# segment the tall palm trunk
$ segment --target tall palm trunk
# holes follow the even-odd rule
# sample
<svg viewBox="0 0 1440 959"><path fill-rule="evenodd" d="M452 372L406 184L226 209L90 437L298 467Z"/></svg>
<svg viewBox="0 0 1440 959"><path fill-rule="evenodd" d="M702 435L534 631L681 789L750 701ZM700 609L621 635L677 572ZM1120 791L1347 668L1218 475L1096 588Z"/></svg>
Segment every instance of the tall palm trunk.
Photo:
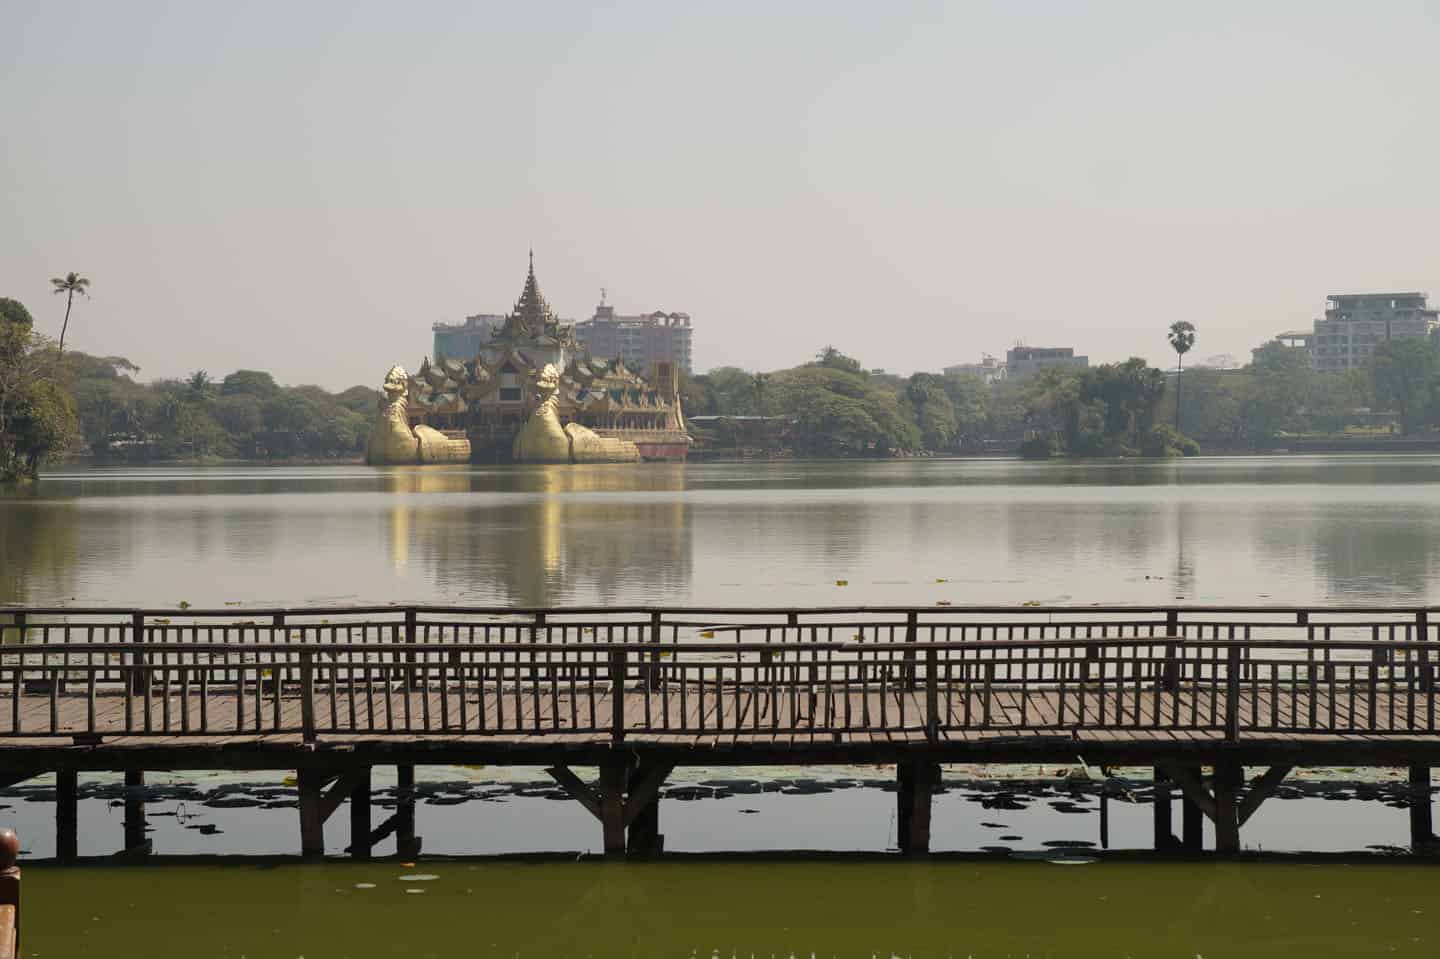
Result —
<svg viewBox="0 0 1440 959"><path fill-rule="evenodd" d="M1177 353L1176 405L1175 416L1175 432L1180 433L1181 382L1183 375L1183 353Z"/></svg>
<svg viewBox="0 0 1440 959"><path fill-rule="evenodd" d="M58 353L63 354L64 343L70 314L73 301L73 288L67 292L67 307L58 344Z"/></svg>

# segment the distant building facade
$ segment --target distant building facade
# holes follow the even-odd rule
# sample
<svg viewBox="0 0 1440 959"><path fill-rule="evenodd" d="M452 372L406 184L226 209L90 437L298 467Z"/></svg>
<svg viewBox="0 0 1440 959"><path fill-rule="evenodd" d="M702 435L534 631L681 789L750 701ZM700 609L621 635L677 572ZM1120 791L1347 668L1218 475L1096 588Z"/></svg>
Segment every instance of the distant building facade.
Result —
<svg viewBox="0 0 1440 959"><path fill-rule="evenodd" d="M671 364L683 374L688 375L692 372L692 330L690 314L657 312L637 315L622 315L615 312L614 307L605 303L603 295L592 319L578 322L574 328L576 339L585 350L597 357L621 358L631 370L646 371L661 363Z"/></svg>
<svg viewBox="0 0 1440 959"><path fill-rule="evenodd" d="M979 378L989 385L1005 379L1007 375L1007 367L999 362L997 358L988 354L983 354L981 362L975 363L954 365L943 368L944 376L974 376Z"/></svg>
<svg viewBox="0 0 1440 959"><path fill-rule="evenodd" d="M506 319L505 315L477 314L469 317L461 324L439 322L432 325L433 339L433 355L437 360L443 357L464 362L473 359L491 340L494 332L502 328Z"/></svg>
<svg viewBox="0 0 1440 959"><path fill-rule="evenodd" d="M1089 367L1088 356L1076 356L1072 348L1018 346L1007 351L1005 368L1007 378L1021 378L1033 375L1047 368L1084 369Z"/></svg>
<svg viewBox="0 0 1440 959"><path fill-rule="evenodd" d="M1429 308L1427 294L1419 292L1329 295L1324 319L1317 319L1308 344L1315 370L1325 372L1337 372L1368 367L1376 345L1391 340L1421 338L1429 335L1440 322L1437 310Z"/></svg>

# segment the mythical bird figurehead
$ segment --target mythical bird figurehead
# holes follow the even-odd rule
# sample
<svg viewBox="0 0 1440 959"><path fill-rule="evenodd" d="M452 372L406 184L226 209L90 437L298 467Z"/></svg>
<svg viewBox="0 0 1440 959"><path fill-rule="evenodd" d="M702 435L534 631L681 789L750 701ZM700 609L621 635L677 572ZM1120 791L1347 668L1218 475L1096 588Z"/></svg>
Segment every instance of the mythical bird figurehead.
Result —
<svg viewBox="0 0 1440 959"><path fill-rule="evenodd" d="M389 370L382 385L382 389L387 401L393 402L404 397L408 391L409 375L402 366L396 365Z"/></svg>

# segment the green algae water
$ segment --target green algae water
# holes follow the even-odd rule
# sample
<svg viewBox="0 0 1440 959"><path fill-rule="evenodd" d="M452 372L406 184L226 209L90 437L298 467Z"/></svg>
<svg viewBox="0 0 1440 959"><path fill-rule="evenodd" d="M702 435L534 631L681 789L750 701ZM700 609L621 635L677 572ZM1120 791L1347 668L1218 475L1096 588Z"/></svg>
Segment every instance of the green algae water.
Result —
<svg viewBox="0 0 1440 959"><path fill-rule="evenodd" d="M576 863L489 861L399 864L176 865L132 868L28 869L24 881L24 956L186 957L344 959L411 957L963 957L989 959L1117 957L1199 959L1437 955L1440 872L1422 865L1261 862L1205 863L746 862Z"/></svg>

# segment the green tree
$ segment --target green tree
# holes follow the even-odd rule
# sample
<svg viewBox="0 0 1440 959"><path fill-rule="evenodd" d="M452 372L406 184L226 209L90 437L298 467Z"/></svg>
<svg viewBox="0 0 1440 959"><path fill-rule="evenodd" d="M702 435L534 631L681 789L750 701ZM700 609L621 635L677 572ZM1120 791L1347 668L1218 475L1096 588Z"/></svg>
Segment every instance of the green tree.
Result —
<svg viewBox="0 0 1440 959"><path fill-rule="evenodd" d="M64 343L74 297L77 292L88 299L90 280L74 272L68 272L64 278L51 278L53 288L52 293L57 294L64 293L67 297L67 304L57 352L63 354Z"/></svg>
<svg viewBox="0 0 1440 959"><path fill-rule="evenodd" d="M262 401L270 399L279 394L281 389L269 372L242 369L224 376L220 389L221 395L249 394L257 397Z"/></svg>
<svg viewBox="0 0 1440 959"><path fill-rule="evenodd" d="M1176 401L1175 406L1175 431L1180 432L1180 399L1181 387L1180 380L1183 373L1183 356L1194 346L1196 331L1194 325L1187 321L1177 321L1172 323L1167 334L1167 339L1177 355Z"/></svg>
<svg viewBox="0 0 1440 959"><path fill-rule="evenodd" d="M33 317L22 303L13 299L0 297L0 323L9 323L18 325L28 330L33 328Z"/></svg>
<svg viewBox="0 0 1440 959"><path fill-rule="evenodd" d="M944 376L943 386L950 401L955 423L956 444L962 449L981 446L988 432L992 413L994 392L989 384L979 377L972 374Z"/></svg>
<svg viewBox="0 0 1440 959"><path fill-rule="evenodd" d="M48 339L36 333L22 322L0 319L0 484L35 479L41 464L61 456L74 441L78 433L74 401L64 379L64 368L58 351Z"/></svg>
<svg viewBox="0 0 1440 959"><path fill-rule="evenodd" d="M818 352L814 361L808 365L859 374L863 373L863 369L859 361L843 354L832 345L827 345Z"/></svg>
<svg viewBox="0 0 1440 959"><path fill-rule="evenodd" d="M203 406L210 404L215 398L217 394L216 386L206 370L196 370L186 379L186 385L190 402Z"/></svg>
<svg viewBox="0 0 1440 959"><path fill-rule="evenodd" d="M885 455L894 450L912 450L918 448L920 440L916 425L902 413L898 397L893 393L873 387L861 373L830 367L809 365L772 374L769 390L774 408L792 417L791 442L797 454L807 456Z"/></svg>
<svg viewBox="0 0 1440 959"><path fill-rule="evenodd" d="M909 406L914 412L914 419L919 431L920 441L924 448L935 451L949 450L953 447L958 432L954 407L947 392L944 377L929 373L916 373L910 377L905 390L905 397Z"/></svg>
<svg viewBox="0 0 1440 959"><path fill-rule="evenodd" d="M1398 413L1402 429L1407 434L1419 430L1429 422L1436 394L1437 360L1435 348L1427 338L1389 340L1379 344L1372 354L1371 374L1377 403Z"/></svg>
<svg viewBox="0 0 1440 959"><path fill-rule="evenodd" d="M713 414L725 416L756 415L761 413L754 375L737 367L721 367L710 371L707 376L709 389L713 402Z"/></svg>
<svg viewBox="0 0 1440 959"><path fill-rule="evenodd" d="M1241 413L1247 435L1255 443L1263 442L1283 433L1295 432L1304 428L1304 405L1314 375L1307 352L1272 341L1253 351L1249 372L1253 380Z"/></svg>

